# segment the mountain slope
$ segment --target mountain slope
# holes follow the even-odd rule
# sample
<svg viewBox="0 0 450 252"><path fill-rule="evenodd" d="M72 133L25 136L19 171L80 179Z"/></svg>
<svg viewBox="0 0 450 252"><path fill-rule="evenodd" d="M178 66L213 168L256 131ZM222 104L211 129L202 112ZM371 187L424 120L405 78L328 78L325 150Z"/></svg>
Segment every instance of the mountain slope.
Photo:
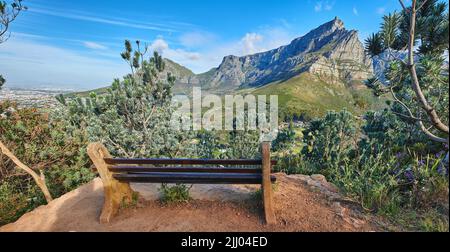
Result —
<svg viewBox="0 0 450 252"><path fill-rule="evenodd" d="M219 91L226 90L233 90L244 87L259 87L277 81L287 80L304 72L308 72L329 83L341 83L367 79L372 73L372 62L365 54L363 46L358 37L357 31L351 30L346 30L343 23L339 18L335 19L322 25L303 36L294 40L288 45L265 52L241 57L233 56L226 56L220 65L206 73L191 78L189 84L194 85L200 84L204 89Z"/></svg>
<svg viewBox="0 0 450 252"><path fill-rule="evenodd" d="M358 116L368 109L373 109L383 107L385 102L385 98L379 98L374 96L369 89L358 83L351 85L338 85L326 82L309 73L303 73L285 81L277 81L261 87L245 89L239 91L240 95L248 93L256 95L278 95L279 109L280 118L301 117L307 117L312 118L325 115L327 111L333 110L338 111L346 109Z"/></svg>

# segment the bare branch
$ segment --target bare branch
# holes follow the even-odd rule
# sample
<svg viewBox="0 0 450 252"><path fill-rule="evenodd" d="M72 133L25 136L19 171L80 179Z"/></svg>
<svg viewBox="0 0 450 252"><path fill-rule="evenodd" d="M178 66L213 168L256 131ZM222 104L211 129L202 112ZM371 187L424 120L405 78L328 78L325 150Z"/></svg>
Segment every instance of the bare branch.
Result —
<svg viewBox="0 0 450 252"><path fill-rule="evenodd" d="M0 140L0 148L3 154L4 154L12 160L16 165L18 167L23 170L27 173L32 176L38 186L42 191L48 203L52 201L53 199L47 187L45 181L45 177L41 170L39 175L33 170L19 160Z"/></svg>
<svg viewBox="0 0 450 252"><path fill-rule="evenodd" d="M439 137L430 132L424 125L422 121L420 121L418 122L421 129L430 139L436 142L447 143L447 144L449 143L449 139L447 137L447 139Z"/></svg>
<svg viewBox="0 0 450 252"><path fill-rule="evenodd" d="M425 121L427 120L423 119L417 117L413 117L400 113L393 111L392 111L394 114L404 118L407 119L418 121Z"/></svg>
<svg viewBox="0 0 450 252"><path fill-rule="evenodd" d="M7 39L3 38L3 37L8 31L10 23L14 21L20 13L22 11L27 10L27 6L23 6L22 2L18 0L14 0L13 3L9 4L9 5L5 2L2 1L2 7L0 15L0 43L2 43L9 39L9 34Z"/></svg>
<svg viewBox="0 0 450 252"><path fill-rule="evenodd" d="M407 118L415 119L417 122L422 132L423 132L433 141L444 143L448 143L448 139L442 138L437 136L430 132L430 130L425 127L422 120L418 117L415 117L412 112L411 109L396 96L394 90L393 92L393 87L391 87L390 90L393 97L396 102L397 102L408 111L409 117ZM396 114L398 113L393 112Z"/></svg>

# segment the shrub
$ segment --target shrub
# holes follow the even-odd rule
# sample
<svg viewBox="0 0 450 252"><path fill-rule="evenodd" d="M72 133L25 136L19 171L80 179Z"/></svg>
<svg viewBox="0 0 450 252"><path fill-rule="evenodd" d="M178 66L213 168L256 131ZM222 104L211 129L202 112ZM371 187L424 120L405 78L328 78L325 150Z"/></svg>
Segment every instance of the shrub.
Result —
<svg viewBox="0 0 450 252"><path fill-rule="evenodd" d="M386 160L381 154L377 156L366 158L361 156L346 162L341 166L336 166L328 171L329 179L344 191L348 195L358 200L364 209L375 211L389 212L393 213L398 211L401 201L399 193L399 177L402 172L393 172L396 168L394 159Z"/></svg>
<svg viewBox="0 0 450 252"><path fill-rule="evenodd" d="M73 131L71 136L66 134L66 126L63 120L55 117L50 118L48 114L33 108L18 108L13 102L5 101L0 104L0 113L3 117L0 121L0 138L14 153L20 160L34 170L45 173L47 185L53 197L57 197L91 180L95 175L89 168L90 162L86 154L84 137L77 131ZM46 202L44 197L30 176L15 168L14 164L5 155L0 155L0 180L2 188L0 192L0 222L5 223L15 220L24 213Z"/></svg>
<svg viewBox="0 0 450 252"><path fill-rule="evenodd" d="M161 194L161 201L164 203L171 203L186 202L190 200L191 198L189 192L192 186L188 186L183 184L179 184L171 186L170 186L166 184L162 184L159 190Z"/></svg>
<svg viewBox="0 0 450 252"><path fill-rule="evenodd" d="M328 112L324 118L312 121L309 127L304 132L304 137L305 147L303 150L303 154L314 162L318 166L326 172L328 169L338 167L349 160L358 140L357 127L356 120L350 112L344 110L341 112Z"/></svg>
<svg viewBox="0 0 450 252"><path fill-rule="evenodd" d="M14 185L9 182L3 181L0 185L0 226L16 220L18 218L23 214L28 211L29 207L28 199L25 194L19 191Z"/></svg>
<svg viewBox="0 0 450 252"><path fill-rule="evenodd" d="M418 157L414 159L412 164L408 166L404 174L404 183L406 188L405 192L405 198L409 199L409 203L412 207L421 208L426 208L436 206L448 200L449 195L448 178L448 171L443 162L443 156L438 154L434 156L428 155L422 158Z"/></svg>

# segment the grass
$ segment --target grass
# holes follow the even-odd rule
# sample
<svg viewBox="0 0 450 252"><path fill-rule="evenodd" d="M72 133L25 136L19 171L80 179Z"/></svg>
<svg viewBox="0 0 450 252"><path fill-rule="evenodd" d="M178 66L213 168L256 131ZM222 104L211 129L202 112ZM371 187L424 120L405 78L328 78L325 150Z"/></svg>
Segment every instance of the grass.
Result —
<svg viewBox="0 0 450 252"><path fill-rule="evenodd" d="M188 186L183 184L179 184L172 186L170 186L166 184L162 184L159 190L161 194L161 202L166 203L173 203L188 202L191 198L190 194L190 190L192 186Z"/></svg>
<svg viewBox="0 0 450 252"><path fill-rule="evenodd" d="M449 232L449 218L448 214L439 212L435 209L431 208L425 209L407 209L403 208L401 212L393 215L385 215L390 225L387 227L389 231L396 231L394 232L404 231L411 232L409 231L418 232Z"/></svg>
<svg viewBox="0 0 450 252"><path fill-rule="evenodd" d="M136 208L137 205L139 200L139 193L133 191L132 194L131 201L128 202L124 200L122 200L120 207L121 209Z"/></svg>
<svg viewBox="0 0 450 252"><path fill-rule="evenodd" d="M76 92L70 93L63 95L67 98L84 97L90 97L88 96L92 93L94 93L98 94L98 95L107 93L107 89L110 87L102 87L97 89L86 91Z"/></svg>
<svg viewBox="0 0 450 252"><path fill-rule="evenodd" d="M349 111L357 115L364 113L368 109L383 106L385 100L374 97L370 90L360 84L348 86L341 84L330 84L320 80L308 73L304 73L288 80L280 82L275 82L259 88L243 90L239 93L250 93L256 95L278 95L280 114L289 116L292 115L305 115L309 117L320 117L326 114L329 110L339 111L345 108Z"/></svg>

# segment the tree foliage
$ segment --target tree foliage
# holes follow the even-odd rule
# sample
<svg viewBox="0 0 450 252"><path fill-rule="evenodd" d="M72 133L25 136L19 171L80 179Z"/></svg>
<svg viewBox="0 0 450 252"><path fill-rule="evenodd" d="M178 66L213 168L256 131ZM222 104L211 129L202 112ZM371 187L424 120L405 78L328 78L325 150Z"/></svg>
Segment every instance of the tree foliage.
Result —
<svg viewBox="0 0 450 252"><path fill-rule="evenodd" d="M68 119L73 126L82 128L86 130L88 140L92 142L97 141L104 143L114 156L137 157L164 157L189 156L193 154L192 136L191 132L182 132L170 127L171 116L174 110L171 104L172 93L171 89L175 80L170 73L164 77L160 77L164 69L164 62L161 56L156 52L148 60L144 59L147 50L140 48L140 42L136 41L137 49L133 50L130 41L125 41L125 51L120 55L130 66L132 74L125 76L123 80L115 79L106 94L100 95L93 93L87 99L79 98L68 102L60 95L59 100L65 106Z"/></svg>
<svg viewBox="0 0 450 252"><path fill-rule="evenodd" d="M352 146L355 146L357 138L357 122L352 114L344 110L340 112L330 112L323 118L312 121L310 127L307 128L304 133L305 138L304 139L307 148L304 149L304 153L308 158L312 159L317 166L321 166L325 169L330 167L339 166L350 157Z"/></svg>
<svg viewBox="0 0 450 252"><path fill-rule="evenodd" d="M380 33L372 33L365 41L365 50L368 52L373 56L375 56L381 54L385 49L383 42L383 39Z"/></svg>
<svg viewBox="0 0 450 252"><path fill-rule="evenodd" d="M449 49L449 20L448 7L447 3L436 0L418 0L416 6L422 6L417 13L415 40L419 42L419 53L423 55L429 54L442 55L443 51ZM365 41L366 51L373 56L378 55L385 51L386 49L403 50L407 48L411 22L410 17L411 6L406 8L399 13L394 12L384 16L383 21L380 28L380 32L374 34Z"/></svg>
<svg viewBox="0 0 450 252"><path fill-rule="evenodd" d="M379 95L389 91L395 100L391 107L392 111L403 120L414 125L427 136L434 141L448 143L448 87L448 65L444 64L443 54L444 50L448 50L448 7L446 3L433 0L428 1L422 0L418 1L414 0L411 7L406 7L401 0L404 9L400 14L394 13L384 16L378 39L370 38L366 40L366 51L373 56L388 51L392 60L384 73L388 82L383 85L374 78L365 82ZM401 50L408 49L407 63L404 58L398 58L392 53L393 49ZM415 45L416 41L420 41L416 58Z"/></svg>

